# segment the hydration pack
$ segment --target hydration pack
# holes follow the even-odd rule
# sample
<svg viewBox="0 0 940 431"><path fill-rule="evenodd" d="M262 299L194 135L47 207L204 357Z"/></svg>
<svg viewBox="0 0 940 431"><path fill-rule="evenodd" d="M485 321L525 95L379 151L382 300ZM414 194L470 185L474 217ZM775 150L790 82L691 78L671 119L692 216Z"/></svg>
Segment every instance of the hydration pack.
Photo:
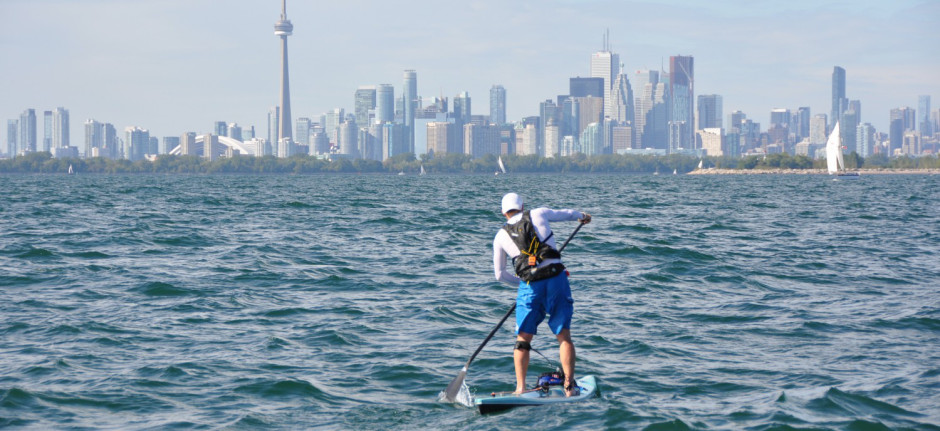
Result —
<svg viewBox="0 0 940 431"><path fill-rule="evenodd" d="M524 211L521 220L513 225L507 223L504 227L511 239L520 251L520 255L513 258L513 266L518 277L527 282L540 280L552 277L564 270L564 266L560 263L539 267L540 263L547 259L560 259L561 255L558 251L544 242L539 240L531 220L530 211ZM545 239L546 241L553 235L552 231Z"/></svg>

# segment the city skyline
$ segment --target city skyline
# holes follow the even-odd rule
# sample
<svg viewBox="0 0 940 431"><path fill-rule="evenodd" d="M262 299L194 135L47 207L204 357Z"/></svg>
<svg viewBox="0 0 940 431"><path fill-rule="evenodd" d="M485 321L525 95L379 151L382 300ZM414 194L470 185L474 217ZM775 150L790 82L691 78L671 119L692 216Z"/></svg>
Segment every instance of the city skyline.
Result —
<svg viewBox="0 0 940 431"><path fill-rule="evenodd" d="M415 70L420 76L417 95L453 97L465 91L477 101L473 115L488 115L488 96L493 84L506 88L507 121L538 114L539 102L567 92L569 77L590 76L590 55L603 49L609 28L610 50L618 55L629 77L638 69L669 70L669 56L683 55L695 57L695 94L717 94L723 97L723 118L736 109L765 125L772 109L810 106L813 114L830 112L833 65L846 69L846 98L862 101L865 122L886 133L891 109L908 106L917 109L920 94L940 97L935 72L940 61L929 54L929 26L940 18L940 4L927 2L789 2L786 7L767 2L722 2L701 6L679 0L656 5L642 2L518 2L505 7L496 2L478 1L459 5L453 15L462 20L428 20L405 28L395 17L405 13L390 6L355 1L339 5L292 4L291 19L304 30L293 35L291 66L293 117L315 117L335 108L351 110L357 87L389 83L402 95L402 70ZM191 131L204 134L218 120L254 127L263 136L268 110L277 105L279 52L270 37L271 19L277 20L281 2L166 1L159 4L128 4L104 0L76 2L11 0L0 4L0 14L21 17L0 29L0 54L11 60L0 88L0 113L12 120L31 107L40 113L61 106L71 111L72 144L83 148L81 128L86 119L151 130L151 136L176 136ZM343 19L324 19L330 16L355 18L377 30L364 35ZM21 37L40 23L44 31L38 38ZM433 9L431 2L420 2L419 8ZM829 21L839 24L833 29L820 25Z"/></svg>

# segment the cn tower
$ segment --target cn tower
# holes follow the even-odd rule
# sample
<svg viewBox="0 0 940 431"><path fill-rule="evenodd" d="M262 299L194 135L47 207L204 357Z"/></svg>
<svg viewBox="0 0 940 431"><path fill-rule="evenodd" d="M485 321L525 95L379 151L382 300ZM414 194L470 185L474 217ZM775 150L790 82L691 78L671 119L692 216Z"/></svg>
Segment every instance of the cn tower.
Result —
<svg viewBox="0 0 940 431"><path fill-rule="evenodd" d="M278 124L278 141L285 138L292 138L289 84L287 37L292 34L293 26L287 18L286 11L286 0L282 0L282 13L280 19L275 25L275 34L281 38L282 64L282 74L280 98L280 116Z"/></svg>

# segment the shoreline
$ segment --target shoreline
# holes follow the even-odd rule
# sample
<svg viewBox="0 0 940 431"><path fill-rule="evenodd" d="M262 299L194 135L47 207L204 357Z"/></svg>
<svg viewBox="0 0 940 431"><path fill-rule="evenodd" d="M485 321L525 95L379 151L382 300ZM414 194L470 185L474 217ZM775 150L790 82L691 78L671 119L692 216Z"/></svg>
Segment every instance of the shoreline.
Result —
<svg viewBox="0 0 940 431"><path fill-rule="evenodd" d="M749 175L772 174L820 175L828 175L828 171L824 169L738 169L708 168L706 169L696 169L685 174L688 175ZM929 175L940 174L940 170L934 169L861 169L852 171L863 175Z"/></svg>

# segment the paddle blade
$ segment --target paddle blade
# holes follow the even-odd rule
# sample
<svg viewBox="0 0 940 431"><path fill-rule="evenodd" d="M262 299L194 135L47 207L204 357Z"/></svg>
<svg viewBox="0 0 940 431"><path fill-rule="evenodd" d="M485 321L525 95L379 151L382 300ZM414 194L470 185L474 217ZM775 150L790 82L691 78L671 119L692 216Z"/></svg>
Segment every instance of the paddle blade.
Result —
<svg viewBox="0 0 940 431"><path fill-rule="evenodd" d="M458 374L450 383L447 387L445 391L445 400L449 402L455 402L465 379L467 371L465 366Z"/></svg>

